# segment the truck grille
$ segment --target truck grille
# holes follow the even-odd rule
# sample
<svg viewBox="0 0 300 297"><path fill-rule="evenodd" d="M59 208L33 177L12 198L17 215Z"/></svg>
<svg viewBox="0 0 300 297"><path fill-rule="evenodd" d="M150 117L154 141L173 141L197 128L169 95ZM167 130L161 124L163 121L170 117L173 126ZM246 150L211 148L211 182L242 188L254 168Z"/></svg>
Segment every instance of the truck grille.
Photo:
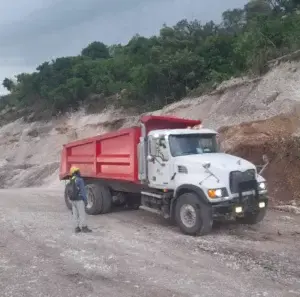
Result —
<svg viewBox="0 0 300 297"><path fill-rule="evenodd" d="M234 193L239 193L239 190L246 191L252 190L254 189L254 185L256 181L256 173L254 169L250 169L244 172L238 171L234 171L230 172L229 180L230 188L231 193L236 194ZM242 185L242 190L241 188Z"/></svg>

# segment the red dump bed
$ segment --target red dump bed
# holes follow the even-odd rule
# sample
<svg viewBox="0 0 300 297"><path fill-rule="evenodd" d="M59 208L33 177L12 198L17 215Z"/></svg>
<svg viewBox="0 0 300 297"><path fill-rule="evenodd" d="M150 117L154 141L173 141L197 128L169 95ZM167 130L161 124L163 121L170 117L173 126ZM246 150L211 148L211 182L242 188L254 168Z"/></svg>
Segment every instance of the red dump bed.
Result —
<svg viewBox="0 0 300 297"><path fill-rule="evenodd" d="M141 131L141 127L132 127L82 140L77 141L64 145L61 156L60 173L60 179L64 179L68 178L70 167L75 166L80 168L82 176L87 177L121 180L131 182L138 183L138 163L137 150ZM191 126L199 125L202 121L182 119L174 117L150 116L145 116L141 118L141 122L145 124L146 132L159 129L176 129L185 128Z"/></svg>

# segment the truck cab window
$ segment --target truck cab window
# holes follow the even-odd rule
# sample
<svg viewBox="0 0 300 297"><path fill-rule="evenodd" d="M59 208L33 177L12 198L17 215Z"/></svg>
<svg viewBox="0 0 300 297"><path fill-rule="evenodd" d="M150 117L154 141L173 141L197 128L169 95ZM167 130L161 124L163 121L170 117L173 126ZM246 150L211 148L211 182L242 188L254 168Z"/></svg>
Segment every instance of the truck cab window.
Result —
<svg viewBox="0 0 300 297"><path fill-rule="evenodd" d="M149 137L149 149L150 155L154 157L159 158L163 161L168 161L169 159L169 154L168 149L167 142L164 137L158 138Z"/></svg>
<svg viewBox="0 0 300 297"><path fill-rule="evenodd" d="M215 134L186 134L184 135L170 135L169 138L170 148L172 156L176 157L177 156L189 155L209 153L214 153L218 152L218 147Z"/></svg>

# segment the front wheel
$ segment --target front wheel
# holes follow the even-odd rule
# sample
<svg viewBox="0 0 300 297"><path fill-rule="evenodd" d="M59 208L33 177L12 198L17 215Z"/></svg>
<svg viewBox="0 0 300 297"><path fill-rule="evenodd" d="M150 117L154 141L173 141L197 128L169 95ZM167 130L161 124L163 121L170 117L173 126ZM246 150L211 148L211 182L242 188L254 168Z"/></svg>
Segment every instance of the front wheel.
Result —
<svg viewBox="0 0 300 297"><path fill-rule="evenodd" d="M175 215L175 219L179 227L184 234L191 235L204 235L210 233L213 224L212 213L212 209L210 205L204 202L194 193L183 193L178 199L176 204Z"/></svg>
<svg viewBox="0 0 300 297"><path fill-rule="evenodd" d="M238 223L244 224L253 225L258 223L262 221L264 218L266 214L266 208L262 208L264 209L260 209L255 212L251 212L247 213L244 214L244 217L241 217L236 219Z"/></svg>

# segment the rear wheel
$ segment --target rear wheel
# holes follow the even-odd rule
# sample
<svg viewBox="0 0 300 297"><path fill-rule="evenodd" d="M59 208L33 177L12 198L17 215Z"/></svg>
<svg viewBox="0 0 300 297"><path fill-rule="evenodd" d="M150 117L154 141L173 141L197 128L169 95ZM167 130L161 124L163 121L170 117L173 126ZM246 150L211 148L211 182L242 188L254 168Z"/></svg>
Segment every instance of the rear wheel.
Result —
<svg viewBox="0 0 300 297"><path fill-rule="evenodd" d="M213 223L212 214L212 210L211 206L205 203L194 193L183 193L178 199L176 204L175 215L175 219L179 227L184 234L191 235L203 235L207 234L211 231Z"/></svg>
<svg viewBox="0 0 300 297"><path fill-rule="evenodd" d="M66 183L64 195L65 201L67 208L71 210L72 209L72 205L68 194L71 187L71 185L69 182L67 185Z"/></svg>
<svg viewBox="0 0 300 297"><path fill-rule="evenodd" d="M87 199L86 212L91 215L102 214L107 213L111 211L112 203L112 196L109 189L105 186L96 184L88 184L87 186L86 184Z"/></svg>
<svg viewBox="0 0 300 297"><path fill-rule="evenodd" d="M262 208L264 209L259 209L258 211L249 213L245 213L244 216L236 219L238 223L244 224L253 225L258 223L262 221L264 218L266 214L266 208Z"/></svg>

